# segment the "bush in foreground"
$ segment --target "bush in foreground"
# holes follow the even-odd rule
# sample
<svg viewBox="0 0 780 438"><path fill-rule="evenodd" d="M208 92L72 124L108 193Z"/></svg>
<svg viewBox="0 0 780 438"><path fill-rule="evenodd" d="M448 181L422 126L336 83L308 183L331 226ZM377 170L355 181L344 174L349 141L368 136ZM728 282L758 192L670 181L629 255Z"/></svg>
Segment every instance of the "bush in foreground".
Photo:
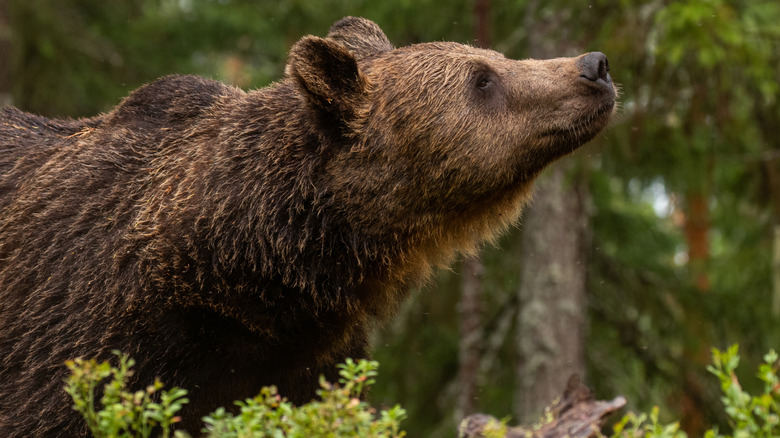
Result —
<svg viewBox="0 0 780 438"><path fill-rule="evenodd" d="M397 438L405 436L399 425L407 413L399 406L377 412L358 396L374 382L378 362L362 360L355 362L349 359L340 368L340 384L332 384L321 378L318 394L320 398L298 408L279 396L275 387L266 387L254 398L236 403L239 412L235 415L221 407L204 419L205 427L202 431L206 436L215 438L294 437L352 437ZM67 381L66 390L74 400L74 408L83 415L95 438L112 437L150 437L153 432L167 438L172 435L177 438L189 437L183 430L172 431L179 419L176 414L187 402L185 390L177 388L161 392L162 384L158 382L142 391L130 392L127 388L127 381L134 361L117 352L120 366L112 367L107 363L78 359L68 363L72 373ZM105 387L99 408L96 402L96 390L101 381L110 379Z"/></svg>
<svg viewBox="0 0 780 438"><path fill-rule="evenodd" d="M739 364L738 347L734 345L724 352L713 348L713 363L707 369L719 379L723 395L721 398L732 429L732 435L723 435L715 428L705 432L704 438L767 438L780 436L780 380L778 376L778 355L773 349L764 356L764 363L759 366L758 377L764 384L763 393L754 396L743 390L737 377L735 371ZM615 426L612 437L619 438L645 437L650 438L683 438L687 435L679 429L679 423L661 424L658 420L658 408L654 408L649 415L629 413Z"/></svg>
<svg viewBox="0 0 780 438"><path fill-rule="evenodd" d="M257 397L236 403L239 413L234 414L221 407L204 419L205 427L202 432L212 438L287 437L358 437L399 438L405 436L399 425L407 413L399 406L378 412L360 399L360 394L373 383L378 365L375 361L348 361L340 367L341 380L336 385L321 379L320 399L299 407L294 406L279 395L274 387L263 388ZM155 433L165 437L188 438L187 432L173 430L179 419L176 414L187 402L185 390L177 388L165 391L159 381L141 391L131 392L127 390L127 381L132 372L133 360L118 353L120 366L112 367L107 363L78 359L67 363L73 373L67 381L66 390L74 399L74 408L82 414L95 437L148 437ZM764 438L780 436L780 379L778 375L778 355L773 350L766 354L757 376L764 384L764 393L754 396L744 391L734 373L740 362L736 345L723 352L713 348L713 364L707 368L720 382L725 411L731 421L732 435L721 435L717 429L707 431L704 438ZM616 424L610 438L686 438L678 423L664 424L659 422L659 408L654 408L649 415L629 413ZM508 429L504 420L483 431L490 438L505 436ZM104 385L99 408L95 398L98 385L107 378L109 382Z"/></svg>
<svg viewBox="0 0 780 438"><path fill-rule="evenodd" d="M127 380L132 374L131 368L134 364L134 360L116 352L119 357L119 367L111 367L108 362L98 363L94 360L76 359L66 363L72 373L67 380L65 389L74 401L74 407L85 419L90 430L95 438L110 437L149 437L158 429L162 438L170 437L172 427L179 419L176 414L187 401L185 389L175 388L162 392L163 384L158 380L144 390L129 392L127 388ZM101 402L102 408L98 409L96 403L96 390L100 382L109 378L109 382L103 386Z"/></svg>

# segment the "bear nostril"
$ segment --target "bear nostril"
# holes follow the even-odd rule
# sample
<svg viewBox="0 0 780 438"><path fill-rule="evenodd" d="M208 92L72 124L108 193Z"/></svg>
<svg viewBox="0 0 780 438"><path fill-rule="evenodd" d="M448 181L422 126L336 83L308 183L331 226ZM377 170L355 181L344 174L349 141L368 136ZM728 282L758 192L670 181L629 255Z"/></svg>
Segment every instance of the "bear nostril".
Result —
<svg viewBox="0 0 780 438"><path fill-rule="evenodd" d="M581 76L591 81L596 81L600 79L608 83L610 82L609 73L609 63L606 55L600 52L591 52L584 56L578 60L578 65L581 71Z"/></svg>

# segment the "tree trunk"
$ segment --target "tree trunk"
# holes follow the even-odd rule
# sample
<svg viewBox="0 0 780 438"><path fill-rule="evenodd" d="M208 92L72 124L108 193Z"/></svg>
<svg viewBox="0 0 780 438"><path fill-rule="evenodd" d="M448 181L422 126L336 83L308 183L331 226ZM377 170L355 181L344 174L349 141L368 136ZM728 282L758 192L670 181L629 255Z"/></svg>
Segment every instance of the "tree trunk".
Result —
<svg viewBox="0 0 780 438"><path fill-rule="evenodd" d="M458 392L455 410L455 415L457 422L476 411L479 370L481 359L481 352L480 345L483 337L482 322L482 306L481 297L482 283L481 278L484 267L479 257L474 256L464 259L461 266L462 278L462 294L458 307L460 318L460 332L458 386Z"/></svg>
<svg viewBox="0 0 780 438"><path fill-rule="evenodd" d="M475 45L482 48L489 48L491 44L490 31L490 19L489 15L490 9L490 0L475 0L473 12L474 22L474 31Z"/></svg>
<svg viewBox="0 0 780 438"><path fill-rule="evenodd" d="M566 386L567 379L574 374L585 375L584 348L586 293L586 266L584 253L588 220L584 210L586 195L582 185L568 181L566 177L571 167L558 162L538 183L534 203L523 216L522 275L519 293L520 309L518 321L519 353L520 359L517 370L519 384L516 393L516 415L521 422L530 422L539 417L544 406L548 405Z"/></svg>
<svg viewBox="0 0 780 438"><path fill-rule="evenodd" d="M460 329L458 388L455 410L455 418L458 423L466 416L475 412L478 387L479 369L482 355L480 345L483 336L482 323L482 287L481 276L484 269L479 256L465 258L461 266L461 276L462 280L461 299L459 303ZM474 16L474 36L478 46L485 47L489 46L489 11L490 7L489 0L475 0L473 12Z"/></svg>
<svg viewBox="0 0 780 438"><path fill-rule="evenodd" d="M709 363L711 355L709 348L712 343L711 325L700 312L689 312L686 316L685 322L694 342L687 344L683 353L687 367L684 367L682 392L678 398L681 410L681 428L690 436L700 436L706 428L705 414L707 409L707 400L702 382L701 372ZM683 228L686 241L688 245L688 266L695 289L696 299L704 299L711 288L707 267L710 255L709 244L709 235L711 224L708 196L707 191L693 189L686 194L685 222Z"/></svg>
<svg viewBox="0 0 780 438"><path fill-rule="evenodd" d="M11 56L11 41L10 26L8 22L8 2L5 0L0 0L0 109L4 106L12 103L11 98L11 70L10 66Z"/></svg>
<svg viewBox="0 0 780 438"><path fill-rule="evenodd" d="M710 289L709 278L707 274L706 265L709 258L709 239L710 223L709 204L707 194L699 190L692 190L686 195L687 202L685 215L684 232L686 240L688 244L688 263L692 273L694 282L697 288L701 292L706 292Z"/></svg>

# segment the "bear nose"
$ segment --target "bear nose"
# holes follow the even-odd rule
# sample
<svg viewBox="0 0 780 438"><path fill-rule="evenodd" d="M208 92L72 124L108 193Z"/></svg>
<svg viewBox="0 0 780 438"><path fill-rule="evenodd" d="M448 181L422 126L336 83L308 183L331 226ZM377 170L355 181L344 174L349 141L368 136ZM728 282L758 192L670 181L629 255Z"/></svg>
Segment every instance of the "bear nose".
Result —
<svg viewBox="0 0 780 438"><path fill-rule="evenodd" d="M607 57L604 53L598 52L592 52L583 56L578 62L581 72L581 76L591 81L597 81L600 79L607 83L611 82L609 75L609 65Z"/></svg>

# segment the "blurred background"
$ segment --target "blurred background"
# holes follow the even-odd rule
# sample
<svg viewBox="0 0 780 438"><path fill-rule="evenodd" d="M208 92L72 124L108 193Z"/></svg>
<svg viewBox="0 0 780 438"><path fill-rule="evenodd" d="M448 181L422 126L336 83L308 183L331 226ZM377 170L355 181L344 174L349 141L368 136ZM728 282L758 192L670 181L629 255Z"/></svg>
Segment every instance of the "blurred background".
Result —
<svg viewBox="0 0 780 438"><path fill-rule="evenodd" d="M519 225L475 259L463 260L417 292L397 316L375 332L375 357L381 364L379 379L369 397L375 406L402 404L410 414L404 425L411 437L452 437L457 418L480 411L517 422L533 422L575 372L603 399L626 395L630 409L645 411L658 404L664 420L681 419L685 430L695 435L709 425L723 423L716 379L705 371L712 348L739 342L746 390L760 382L752 376L763 353L780 343L780 71L780 2L773 0L606 1L516 0L319 0L257 1L241 0L0 0L0 103L53 117L81 117L107 111L131 90L164 74L196 73L252 90L282 78L287 49L304 34L325 35L333 22L348 14L376 20L396 46L445 39L492 48L513 58L569 56L598 49L609 56L612 78L621 85L621 107L611 127L589 144L547 170L538 183L535 200Z"/></svg>

